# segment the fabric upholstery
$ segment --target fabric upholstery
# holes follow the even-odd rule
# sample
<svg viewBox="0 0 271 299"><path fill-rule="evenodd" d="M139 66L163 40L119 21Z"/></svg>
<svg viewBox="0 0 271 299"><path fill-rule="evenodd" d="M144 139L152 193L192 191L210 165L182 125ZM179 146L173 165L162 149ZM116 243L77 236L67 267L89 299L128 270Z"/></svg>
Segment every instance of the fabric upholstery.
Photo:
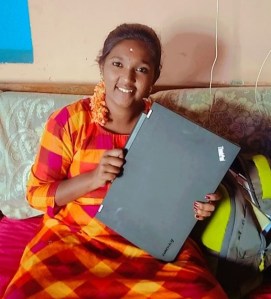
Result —
<svg viewBox="0 0 271 299"><path fill-rule="evenodd" d="M56 109L69 103L80 97L75 95L60 95L36 93L10 92L2 92L0 95L0 184L0 209L3 214L12 218L22 219L32 217L40 214L40 211L30 208L25 199L26 182L28 177L29 171L35 156L41 133L48 116Z"/></svg>
<svg viewBox="0 0 271 299"><path fill-rule="evenodd" d="M213 88L210 95L209 88L183 89L160 91L153 95L152 98L199 124L232 141L241 145L243 152L271 155L271 132L270 128L271 114L271 87L258 87L255 93L254 87L225 87L223 88Z"/></svg>

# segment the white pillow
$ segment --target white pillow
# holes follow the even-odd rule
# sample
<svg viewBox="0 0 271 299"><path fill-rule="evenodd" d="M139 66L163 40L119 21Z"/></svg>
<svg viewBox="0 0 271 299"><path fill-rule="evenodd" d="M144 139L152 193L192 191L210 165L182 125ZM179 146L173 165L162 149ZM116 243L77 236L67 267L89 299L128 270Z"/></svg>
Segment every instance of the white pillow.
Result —
<svg viewBox="0 0 271 299"><path fill-rule="evenodd" d="M37 93L15 92L2 92L0 95L0 185L0 209L4 215L13 218L22 219L32 217L40 214L43 212L31 208L25 198L26 185L30 169L34 160L41 135L48 116L55 110L82 97L78 95L66 95Z"/></svg>

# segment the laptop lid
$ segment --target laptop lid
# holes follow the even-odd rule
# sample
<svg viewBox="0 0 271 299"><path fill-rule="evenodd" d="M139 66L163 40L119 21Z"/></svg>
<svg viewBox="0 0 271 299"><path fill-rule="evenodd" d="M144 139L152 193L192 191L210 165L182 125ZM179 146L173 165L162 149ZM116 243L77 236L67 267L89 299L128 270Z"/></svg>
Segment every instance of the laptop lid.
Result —
<svg viewBox="0 0 271 299"><path fill-rule="evenodd" d="M151 109L147 115L143 113L137 123L126 145L127 151L123 174L114 180L96 216L99 220L135 245L143 249L156 258L166 261L174 260L196 222L193 210L194 200L204 200L205 194L214 192L223 178L239 151L240 147L217 135L157 103L153 103Z"/></svg>

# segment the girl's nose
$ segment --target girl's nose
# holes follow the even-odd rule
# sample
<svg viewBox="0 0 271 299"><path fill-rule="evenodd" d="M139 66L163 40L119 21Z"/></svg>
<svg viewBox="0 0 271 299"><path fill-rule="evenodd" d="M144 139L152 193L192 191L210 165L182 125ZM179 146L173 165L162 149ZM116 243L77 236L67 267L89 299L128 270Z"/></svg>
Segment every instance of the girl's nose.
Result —
<svg viewBox="0 0 271 299"><path fill-rule="evenodd" d="M123 79L127 82L134 82L135 80L135 74L133 70L131 69L127 69L125 70L124 68L123 75Z"/></svg>

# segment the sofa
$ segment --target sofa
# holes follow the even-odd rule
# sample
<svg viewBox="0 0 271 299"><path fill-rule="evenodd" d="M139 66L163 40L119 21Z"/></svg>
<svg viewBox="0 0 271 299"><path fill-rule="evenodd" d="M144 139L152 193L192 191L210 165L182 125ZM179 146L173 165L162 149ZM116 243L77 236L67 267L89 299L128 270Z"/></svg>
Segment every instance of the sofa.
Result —
<svg viewBox="0 0 271 299"><path fill-rule="evenodd" d="M47 119L51 112L84 96L86 89L66 89L67 93L53 89L46 88L46 92L28 91L11 91L7 88L0 93L0 224L0 298L19 264L21 255L27 243L38 229L42 218L42 213L30 207L25 199L25 192L29 171L34 160L40 137ZM271 86L262 86L258 88L241 86L233 87L195 88L168 88L159 90L151 95L152 99L235 143L239 144L243 153L259 153L270 156L271 152ZM251 299L262 299L271 298L271 281L268 272L262 285L246 296Z"/></svg>

